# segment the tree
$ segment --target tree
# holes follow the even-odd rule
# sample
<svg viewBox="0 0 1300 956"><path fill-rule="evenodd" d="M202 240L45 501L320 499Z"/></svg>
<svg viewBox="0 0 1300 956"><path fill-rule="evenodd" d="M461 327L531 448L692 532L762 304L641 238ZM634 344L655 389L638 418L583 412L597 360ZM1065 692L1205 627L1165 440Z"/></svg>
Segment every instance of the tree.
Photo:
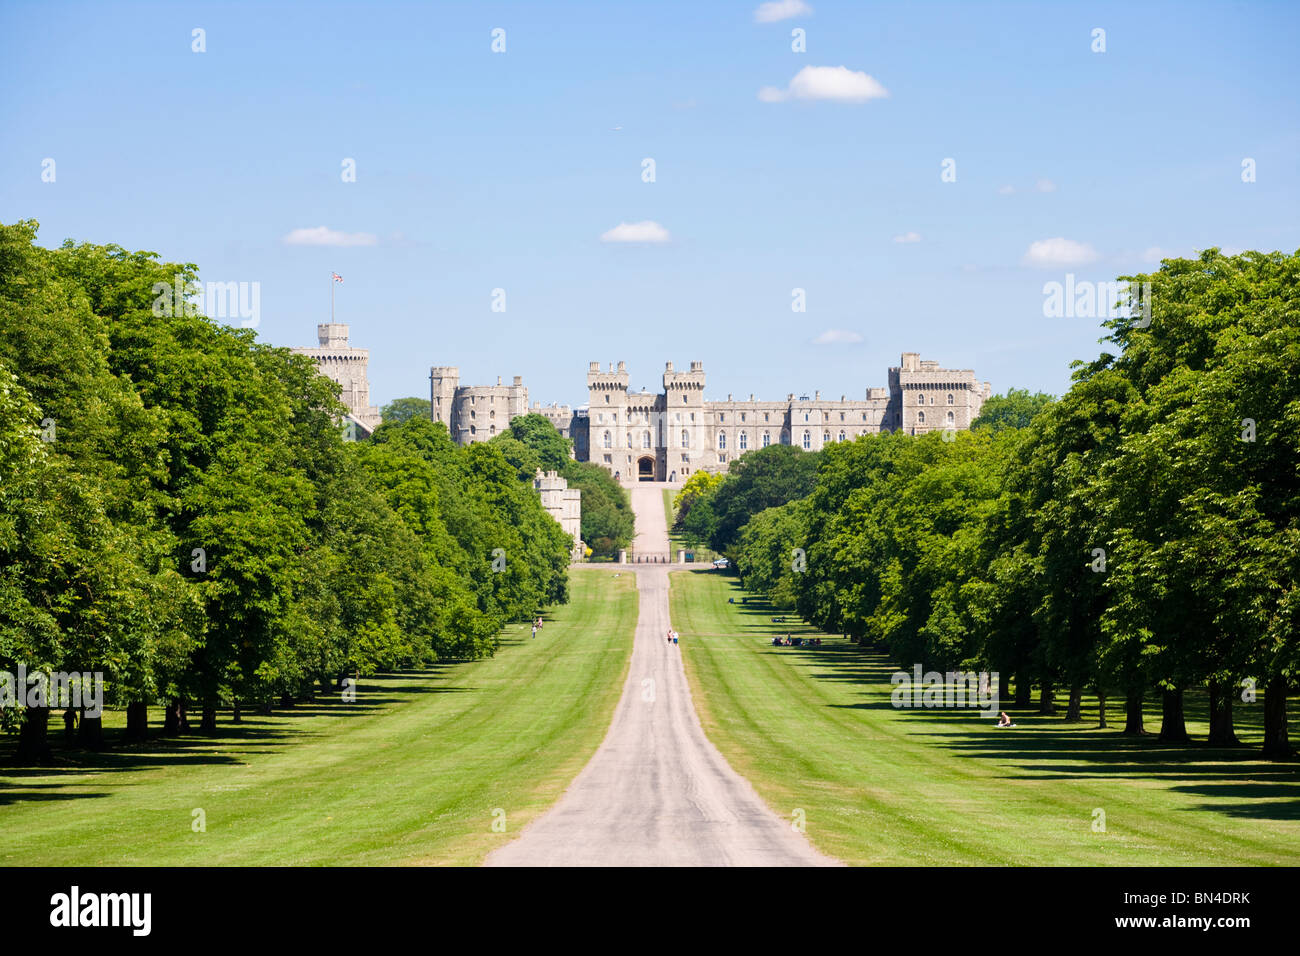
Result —
<svg viewBox="0 0 1300 956"><path fill-rule="evenodd" d="M381 412L382 421L391 424L400 424L414 417L431 417L431 403L428 399L416 397L404 397L396 399L382 407Z"/></svg>
<svg viewBox="0 0 1300 956"><path fill-rule="evenodd" d="M1022 429L1028 427L1035 417L1055 400L1053 396L1040 392L1031 394L1027 389L1012 389L1006 393L992 396L984 402L979 415L971 424L971 430L986 428L996 431L1007 428Z"/></svg>

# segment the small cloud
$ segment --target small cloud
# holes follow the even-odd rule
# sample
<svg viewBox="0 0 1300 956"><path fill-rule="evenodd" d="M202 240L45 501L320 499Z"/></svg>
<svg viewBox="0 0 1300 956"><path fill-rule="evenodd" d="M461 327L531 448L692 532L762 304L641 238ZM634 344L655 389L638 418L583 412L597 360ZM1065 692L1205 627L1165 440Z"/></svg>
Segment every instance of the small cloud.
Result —
<svg viewBox="0 0 1300 956"><path fill-rule="evenodd" d="M283 243L290 245L325 246L335 247L374 246L378 243L377 236L369 233L347 233L330 229L324 226L294 229L282 238Z"/></svg>
<svg viewBox="0 0 1300 956"><path fill-rule="evenodd" d="M602 242L644 243L661 243L668 242L670 238L669 232L661 225L653 221L646 220L638 223L622 223L602 234L600 238Z"/></svg>
<svg viewBox="0 0 1300 956"><path fill-rule="evenodd" d="M1058 186L1052 181L1045 178L1041 178L1036 181L1034 189L1038 192L1045 193L1054 192Z"/></svg>
<svg viewBox="0 0 1300 956"><path fill-rule="evenodd" d="M893 242L902 244L909 243L919 243L922 239L919 233L912 231L903 234L897 235L893 237Z"/></svg>
<svg viewBox="0 0 1300 956"><path fill-rule="evenodd" d="M1141 255L1142 260L1146 262L1157 263L1166 258L1177 258L1178 254L1158 246L1153 246L1146 249Z"/></svg>
<svg viewBox="0 0 1300 956"><path fill-rule="evenodd" d="M999 195L1011 195L1015 193L1015 187L1009 184L1000 187L997 191Z"/></svg>
<svg viewBox="0 0 1300 956"><path fill-rule="evenodd" d="M1096 252L1089 244L1058 237L1032 242L1022 259L1022 264L1036 268L1053 268L1083 265L1095 261L1098 257Z"/></svg>
<svg viewBox="0 0 1300 956"><path fill-rule="evenodd" d="M812 8L802 0L772 0L772 2L764 2L755 10L754 19L756 23L770 23L801 16L807 16L813 13Z"/></svg>
<svg viewBox="0 0 1300 956"><path fill-rule="evenodd" d="M864 340L861 334L847 330L832 329L825 331L812 340L812 344L817 345L848 344L860 343Z"/></svg>
<svg viewBox="0 0 1300 956"><path fill-rule="evenodd" d="M805 67L796 74L785 90L770 86L761 88L758 94L759 101L771 103L783 102L790 99L821 100L831 100L845 102L863 102L872 99L889 97L889 93L879 82L864 72L850 70L842 65L837 67Z"/></svg>

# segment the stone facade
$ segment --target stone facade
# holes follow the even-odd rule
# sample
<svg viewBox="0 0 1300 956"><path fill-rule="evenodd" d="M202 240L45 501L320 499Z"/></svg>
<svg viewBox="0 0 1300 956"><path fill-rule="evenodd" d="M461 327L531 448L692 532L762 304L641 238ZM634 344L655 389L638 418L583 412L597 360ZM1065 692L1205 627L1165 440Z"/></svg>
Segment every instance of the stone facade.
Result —
<svg viewBox="0 0 1300 956"><path fill-rule="evenodd" d="M682 480L698 469L724 473L735 459L747 451L773 444L793 444L812 451L866 434L900 430L913 435L941 429L967 429L992 391L989 382L979 382L971 370L940 369L938 361L922 360L918 353L903 353L899 367L888 369L889 388L867 388L862 399L824 399L820 392L777 401L745 400L705 401L705 373L701 362L692 362L688 370L675 370L671 362L666 364L662 392L628 392L625 362L602 371L598 363L590 363L587 376L589 401L585 416L574 418L572 429L578 459L597 462L619 479Z"/></svg>
<svg viewBox="0 0 1300 956"><path fill-rule="evenodd" d="M354 437L361 438L368 437L381 422L380 408L369 404L368 367L368 349L350 347L349 342L349 325L340 323L318 324L318 348L292 348L292 352L308 356L314 359L321 373L342 386L341 400L349 410L347 418L354 426Z"/></svg>
<svg viewBox="0 0 1300 956"><path fill-rule="evenodd" d="M791 444L812 451L866 434L900 430L914 435L936 430L968 428L991 393L990 383L977 381L974 371L941 368L936 360L921 360L919 353L903 353L899 366L888 369L888 387L867 387L861 400L788 394L784 400L767 401L747 399L706 400L704 363L695 361L682 371L666 362L661 392L629 391L626 362L604 368L592 361L587 370L588 405L574 410L565 405L530 406L520 376L510 386L461 387L456 367L434 367L431 372L432 418L445 422L458 443L489 439L526 411L543 414L572 442L575 458L600 464L621 480L683 480L698 469L722 473L744 452L774 444Z"/></svg>
<svg viewBox="0 0 1300 956"><path fill-rule="evenodd" d="M553 471L543 472L539 470L534 478L534 487L538 491L543 508L559 523L563 531L571 537L572 544L571 555L574 560L583 560L585 548L581 538L581 489L569 489L566 480Z"/></svg>

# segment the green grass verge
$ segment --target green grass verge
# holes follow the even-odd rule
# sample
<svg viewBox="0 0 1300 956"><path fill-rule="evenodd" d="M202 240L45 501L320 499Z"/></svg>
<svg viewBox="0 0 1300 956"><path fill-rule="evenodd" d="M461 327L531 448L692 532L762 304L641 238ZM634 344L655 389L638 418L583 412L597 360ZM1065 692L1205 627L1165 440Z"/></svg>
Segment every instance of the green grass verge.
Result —
<svg viewBox="0 0 1300 956"><path fill-rule="evenodd" d="M772 636L817 634L786 613L787 624L771 622L780 613L752 600L745 606L736 578L704 572L680 572L670 575L672 623L681 631L686 674L708 737L779 815L789 819L797 808L806 814L807 837L823 852L856 864L1296 865L1300 858L1300 767L1257 759L1263 703L1236 706L1237 733L1250 747L1226 750L1121 737L1122 713L1112 701L1109 730L1096 729L1096 701L1085 700L1084 723L1073 724L1004 706L1019 727L1000 731L974 711L896 710L891 705L889 675L899 668L882 656L832 636L819 648L771 647ZM1188 695L1188 730L1203 739L1206 729L1203 701ZM1159 704L1151 700L1146 718L1151 729L1159 726ZM1095 810L1104 811L1105 832L1094 832Z"/></svg>
<svg viewBox="0 0 1300 956"><path fill-rule="evenodd" d="M525 624L509 628L494 659L361 680L355 704L324 700L267 716L245 715L241 725L230 725L224 712L218 738L186 737L98 754L62 753L55 767L0 772L0 821L11 838L0 845L0 865L363 865L477 863L555 801L602 741L625 680L638 608L635 576L591 569L571 574L571 604L553 609L536 641ZM204 810L207 832L192 831L193 810ZM110 733L125 723L122 713L104 714ZM505 832L493 832L494 809L504 810Z"/></svg>

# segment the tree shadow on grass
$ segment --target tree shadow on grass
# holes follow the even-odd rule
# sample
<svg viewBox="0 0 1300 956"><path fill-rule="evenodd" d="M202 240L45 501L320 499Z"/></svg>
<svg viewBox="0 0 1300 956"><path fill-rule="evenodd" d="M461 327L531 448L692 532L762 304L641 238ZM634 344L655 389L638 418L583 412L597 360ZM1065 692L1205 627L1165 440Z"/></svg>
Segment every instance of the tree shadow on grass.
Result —
<svg viewBox="0 0 1300 956"><path fill-rule="evenodd" d="M43 765L15 765L16 734L0 738L0 806L28 800L76 799L107 795L81 788L93 787L96 775L173 767L241 765L246 757L270 754L294 744L321 739L325 731L314 730L303 718L322 717L346 718L381 714L392 705L408 702L427 694L468 692L474 688L436 685L453 665L442 664L428 670L389 673L361 679L355 703L325 695L265 714L243 710L240 723L232 723L230 709L218 709L218 732L209 735L197 732L197 714L191 710L191 730L179 735L161 736L163 709L150 707L150 736L145 742L125 743L122 714L105 710L104 748L95 752L66 744L53 714L49 739L52 757ZM60 783L59 777L89 777L77 782ZM50 782L38 782L39 778L57 778Z"/></svg>

